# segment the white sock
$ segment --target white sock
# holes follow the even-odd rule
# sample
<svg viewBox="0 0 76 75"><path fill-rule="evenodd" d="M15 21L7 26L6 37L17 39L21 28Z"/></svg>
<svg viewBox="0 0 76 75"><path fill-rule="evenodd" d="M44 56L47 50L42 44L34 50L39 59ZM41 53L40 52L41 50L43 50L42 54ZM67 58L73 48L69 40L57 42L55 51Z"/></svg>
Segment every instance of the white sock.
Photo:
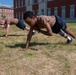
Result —
<svg viewBox="0 0 76 75"><path fill-rule="evenodd" d="M72 40L71 39L68 35L68 40Z"/></svg>

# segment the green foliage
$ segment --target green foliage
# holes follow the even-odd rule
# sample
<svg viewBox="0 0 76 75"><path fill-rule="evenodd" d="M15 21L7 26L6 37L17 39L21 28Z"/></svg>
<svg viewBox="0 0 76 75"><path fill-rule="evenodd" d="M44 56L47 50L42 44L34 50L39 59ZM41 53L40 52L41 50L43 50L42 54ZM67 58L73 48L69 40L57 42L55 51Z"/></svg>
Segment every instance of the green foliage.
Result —
<svg viewBox="0 0 76 75"><path fill-rule="evenodd" d="M6 18L6 16L2 14L1 16L2 18Z"/></svg>

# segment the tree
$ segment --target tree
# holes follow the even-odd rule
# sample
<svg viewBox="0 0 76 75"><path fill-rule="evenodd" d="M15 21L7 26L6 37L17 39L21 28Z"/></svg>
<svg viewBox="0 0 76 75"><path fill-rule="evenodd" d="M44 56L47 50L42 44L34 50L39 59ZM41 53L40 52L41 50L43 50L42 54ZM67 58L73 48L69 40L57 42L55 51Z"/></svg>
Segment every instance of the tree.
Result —
<svg viewBox="0 0 76 75"><path fill-rule="evenodd" d="M3 18L7 17L6 16L2 14L1 17Z"/></svg>

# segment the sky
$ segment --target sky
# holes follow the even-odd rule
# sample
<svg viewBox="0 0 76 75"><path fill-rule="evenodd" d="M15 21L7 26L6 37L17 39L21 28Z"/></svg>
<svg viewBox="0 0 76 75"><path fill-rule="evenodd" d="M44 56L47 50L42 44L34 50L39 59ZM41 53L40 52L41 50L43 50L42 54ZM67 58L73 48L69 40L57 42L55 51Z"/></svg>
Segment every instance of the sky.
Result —
<svg viewBox="0 0 76 75"><path fill-rule="evenodd" d="M13 0L0 0L0 4L4 5L13 6Z"/></svg>

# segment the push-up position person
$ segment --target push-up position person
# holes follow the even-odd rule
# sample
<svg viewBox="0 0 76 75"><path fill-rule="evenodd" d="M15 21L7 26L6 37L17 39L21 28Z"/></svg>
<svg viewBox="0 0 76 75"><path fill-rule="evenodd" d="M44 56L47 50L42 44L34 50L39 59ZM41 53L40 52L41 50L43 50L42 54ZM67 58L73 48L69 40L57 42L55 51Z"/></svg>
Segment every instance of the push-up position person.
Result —
<svg viewBox="0 0 76 75"><path fill-rule="evenodd" d="M24 21L25 20L20 19L20 20L16 18L0 18L0 26L1 28L5 28L6 30L6 34L5 35L7 38L10 26L11 25L15 25L19 28L23 30L27 29L25 30L29 31L30 30L27 26L26 28L26 25ZM33 30L33 35L35 33Z"/></svg>
<svg viewBox="0 0 76 75"><path fill-rule="evenodd" d="M33 12L29 11L26 11L24 14L24 21L30 26L30 30L28 35L25 48L20 49L22 50L26 50L28 48L32 35L32 31L35 30L36 30L41 33L48 36L52 36L54 32L55 33L57 34L58 32L59 34L67 39L67 43L70 44L72 42L72 38L68 37L67 34L68 34L74 38L75 39L76 39L76 35L68 29L65 22L58 16L53 15L51 16L36 16ZM41 29L44 29L42 28L47 29L45 31Z"/></svg>

